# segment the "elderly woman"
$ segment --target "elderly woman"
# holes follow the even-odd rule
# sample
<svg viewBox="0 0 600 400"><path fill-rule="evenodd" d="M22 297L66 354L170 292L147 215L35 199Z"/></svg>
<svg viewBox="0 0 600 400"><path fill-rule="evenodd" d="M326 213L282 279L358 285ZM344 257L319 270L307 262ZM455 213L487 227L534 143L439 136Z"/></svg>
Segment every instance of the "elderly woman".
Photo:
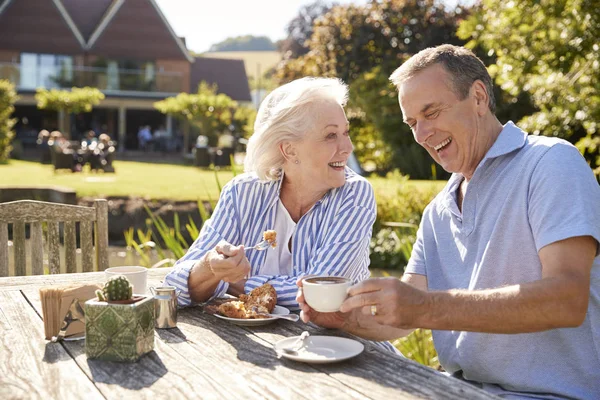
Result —
<svg viewBox="0 0 600 400"><path fill-rule="evenodd" d="M349 134L348 121L344 112L348 91L347 86L337 79L303 78L280 87L266 97L258 112L254 133L248 142L244 174L236 177L223 188L219 201L210 219L206 221L198 238L184 257L177 262L174 270L166 276L166 283L181 289L180 306L201 302L227 293L238 295L269 282L276 289L278 304L293 309L298 309L296 280L303 275L312 274L349 277L356 282L369 278L369 243L376 214L376 208L372 188L366 180L345 166L353 148ZM260 251L248 248L262 240L263 232L273 229L277 232L277 248Z"/></svg>

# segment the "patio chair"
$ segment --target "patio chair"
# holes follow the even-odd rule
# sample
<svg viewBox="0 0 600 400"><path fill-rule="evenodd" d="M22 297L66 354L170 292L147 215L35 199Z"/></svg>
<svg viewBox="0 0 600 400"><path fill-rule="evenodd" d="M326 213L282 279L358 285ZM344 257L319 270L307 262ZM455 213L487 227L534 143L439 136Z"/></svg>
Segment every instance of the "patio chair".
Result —
<svg viewBox="0 0 600 400"><path fill-rule="evenodd" d="M44 275L43 262L44 245L43 240L43 223L46 223L49 273L53 274L60 273L60 243L62 235L64 241L65 255L65 268L67 273L77 272L76 248L77 244L77 224L79 224L82 272L103 271L108 267L108 202L102 198L94 201L93 207L88 207L30 200L23 200L4 203L0 203L0 277L8 276L9 254L8 239L9 235L8 224L12 225L14 255L14 271L16 276L26 276L26 223L30 228L31 268L32 275Z"/></svg>

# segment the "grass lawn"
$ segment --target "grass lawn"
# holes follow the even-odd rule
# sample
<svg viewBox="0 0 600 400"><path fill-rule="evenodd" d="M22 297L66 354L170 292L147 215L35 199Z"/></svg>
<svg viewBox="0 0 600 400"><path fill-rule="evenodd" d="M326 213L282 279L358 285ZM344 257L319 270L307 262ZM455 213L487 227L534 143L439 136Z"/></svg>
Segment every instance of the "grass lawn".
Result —
<svg viewBox="0 0 600 400"><path fill-rule="evenodd" d="M7 164L0 164L0 186L61 186L70 188L76 191L78 197L85 197L132 196L153 199L194 200L207 199L209 195L215 200L218 196L218 188L214 171L201 169L193 166L125 161L114 161L114 167L117 172L113 174L91 173L86 169L80 173L72 173L60 170L55 174L52 165L43 165L38 162L12 160ZM394 182L384 178L375 177L369 179L376 190L394 190L397 186ZM439 190L443 187L445 181L410 181L417 189L428 188L432 185ZM233 177L233 173L229 171L219 171L218 176L222 186Z"/></svg>

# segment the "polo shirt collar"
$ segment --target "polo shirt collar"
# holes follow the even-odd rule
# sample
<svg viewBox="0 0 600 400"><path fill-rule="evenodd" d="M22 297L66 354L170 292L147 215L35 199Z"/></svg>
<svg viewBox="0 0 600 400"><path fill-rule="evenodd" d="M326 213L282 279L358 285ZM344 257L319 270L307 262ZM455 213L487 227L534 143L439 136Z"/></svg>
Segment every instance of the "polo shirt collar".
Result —
<svg viewBox="0 0 600 400"><path fill-rule="evenodd" d="M513 151L521 148L525 145L527 137L527 133L518 128L512 121L508 121L505 125L495 142L483 158L482 162L488 159L496 158L500 156L505 155Z"/></svg>
<svg viewBox="0 0 600 400"><path fill-rule="evenodd" d="M525 145L527 138L527 133L518 128L512 121L508 121L504 126L497 139L479 164L477 170L484 164L486 160L499 157L521 148ZM458 214L460 214L456 205L456 192L460 184L464 178L462 174L453 173L442 193L441 202L438 204L443 208L449 208Z"/></svg>

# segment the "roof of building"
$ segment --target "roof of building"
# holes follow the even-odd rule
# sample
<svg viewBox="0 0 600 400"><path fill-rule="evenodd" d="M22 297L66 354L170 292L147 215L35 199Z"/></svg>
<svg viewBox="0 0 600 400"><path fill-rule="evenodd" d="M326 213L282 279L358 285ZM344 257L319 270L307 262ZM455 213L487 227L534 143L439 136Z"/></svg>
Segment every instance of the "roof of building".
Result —
<svg viewBox="0 0 600 400"><path fill-rule="evenodd" d="M218 88L218 92L226 94L234 100L239 101L252 101L247 77L243 60L196 57L194 62L191 66L190 89L190 93L196 93L199 83L204 81L210 84L216 84Z"/></svg>
<svg viewBox="0 0 600 400"><path fill-rule="evenodd" d="M193 61L183 41L177 36L154 0L0 0L0 48L30 52L62 54L75 54L87 52L110 57L148 59L150 54L153 59L184 59Z"/></svg>
<svg viewBox="0 0 600 400"><path fill-rule="evenodd" d="M64 7L81 33L86 42L87 42L92 34L98 26L113 2L113 0L61 0Z"/></svg>
<svg viewBox="0 0 600 400"><path fill-rule="evenodd" d="M7 50L18 50L22 52L68 54L77 54L82 52L82 38L77 29L73 30L72 20L61 12L61 3L57 0L5 0L0 6L0 48Z"/></svg>
<svg viewBox="0 0 600 400"><path fill-rule="evenodd" d="M154 58L171 59L186 59L191 62L193 60L181 39L177 36L154 0L115 0L112 4L87 43L88 50L93 53L99 53L110 57L147 58L147 54L152 54Z"/></svg>

